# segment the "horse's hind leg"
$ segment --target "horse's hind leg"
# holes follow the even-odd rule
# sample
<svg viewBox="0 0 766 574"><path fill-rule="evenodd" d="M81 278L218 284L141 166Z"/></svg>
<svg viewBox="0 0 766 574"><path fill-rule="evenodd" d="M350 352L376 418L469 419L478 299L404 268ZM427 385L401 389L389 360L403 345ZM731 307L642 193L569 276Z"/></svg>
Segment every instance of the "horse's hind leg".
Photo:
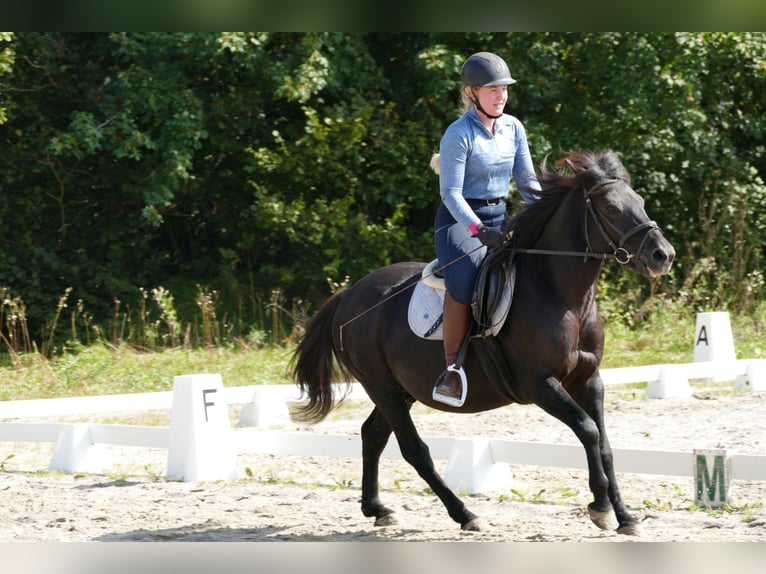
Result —
<svg viewBox="0 0 766 574"><path fill-rule="evenodd" d="M468 510L464 504L446 484L436 471L427 444L419 437L413 424L411 428L398 428L397 437L403 458L410 463L440 499L446 508L450 517L461 525L462 529L468 531L477 531L483 529L478 516Z"/></svg>
<svg viewBox="0 0 766 574"><path fill-rule="evenodd" d="M386 412L386 416L395 433L402 456L416 471L443 503L450 517L461 525L462 530L475 531L482 529L482 524L477 515L469 511L464 504L446 484L436 470L428 446L419 435L409 412L409 405L405 408L393 407L389 402Z"/></svg>
<svg viewBox="0 0 766 574"><path fill-rule="evenodd" d="M384 525L395 519L392 515L393 511L382 505L378 497L378 469L380 456L393 429L396 435L400 450L404 459L413 467L440 499L446 508L450 517L461 525L463 530L481 530L481 524L476 514L467 510L464 504L450 489L436 471L427 445L418 434L409 412L412 402L408 402L400 397L392 398L389 394L383 402L382 396L376 399L377 406L362 426L363 458L362 509L365 516L376 516L376 525Z"/></svg>
<svg viewBox="0 0 766 574"><path fill-rule="evenodd" d="M393 510L383 505L379 498L379 486L378 482L380 457L392 432L390 425L376 406L361 427L363 471L362 478L362 497L361 504L363 515L370 517L375 517L375 526L385 526L398 523Z"/></svg>

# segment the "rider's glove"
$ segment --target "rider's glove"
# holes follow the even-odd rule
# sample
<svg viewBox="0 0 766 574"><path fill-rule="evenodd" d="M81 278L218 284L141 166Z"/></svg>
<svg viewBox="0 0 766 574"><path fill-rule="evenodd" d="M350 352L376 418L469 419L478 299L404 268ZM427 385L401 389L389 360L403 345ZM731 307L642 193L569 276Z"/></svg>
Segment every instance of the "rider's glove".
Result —
<svg viewBox="0 0 766 574"><path fill-rule="evenodd" d="M501 247L508 237L499 228L486 226L480 222L477 226L477 231L476 235L483 245L493 248Z"/></svg>

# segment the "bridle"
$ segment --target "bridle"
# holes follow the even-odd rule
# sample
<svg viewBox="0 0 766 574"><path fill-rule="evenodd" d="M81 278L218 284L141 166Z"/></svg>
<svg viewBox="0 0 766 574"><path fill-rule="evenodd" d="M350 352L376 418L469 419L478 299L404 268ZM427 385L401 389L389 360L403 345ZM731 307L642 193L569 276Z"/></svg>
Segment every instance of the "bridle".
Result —
<svg viewBox="0 0 766 574"><path fill-rule="evenodd" d="M640 255L651 231L660 229L655 221L649 221L636 226L627 232L623 233L607 219L603 218L606 224L619 234L619 238L616 244L605 228L599 215L592 202L591 197L597 190L607 185L620 181L619 179L610 179L601 182L588 189L583 190L586 206L584 228L586 243L586 251L560 251L556 250L511 248L518 253L571 256L582 256L585 262L588 258L603 260L612 259L625 266L634 258ZM595 252L591 246L588 221L589 214L591 216L602 237L613 252ZM645 232L636 252L631 254L624 246L628 239L641 232Z"/></svg>
<svg viewBox="0 0 766 574"><path fill-rule="evenodd" d="M603 238L613 251L612 255L617 262L624 265L630 262L633 257L638 257L643 249L651 231L659 229L659 227L655 221L650 221L637 225L632 229L620 235L617 246L614 242L604 228L596 210L591 201L591 196L597 189L620 180L613 179L600 183L588 190L583 191L587 208L585 227L586 245L588 250L591 251L589 233L588 235L587 213L590 213ZM627 250L623 247L629 238L645 230L644 235L634 255ZM620 230L615 227L606 217L604 221L615 231L619 234Z"/></svg>

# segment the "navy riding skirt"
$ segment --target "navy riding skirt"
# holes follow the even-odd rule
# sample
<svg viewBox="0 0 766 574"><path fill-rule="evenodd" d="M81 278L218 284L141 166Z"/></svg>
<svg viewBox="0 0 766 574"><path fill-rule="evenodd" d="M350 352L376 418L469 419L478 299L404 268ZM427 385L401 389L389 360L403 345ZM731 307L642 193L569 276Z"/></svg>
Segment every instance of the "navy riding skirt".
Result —
<svg viewBox="0 0 766 574"><path fill-rule="evenodd" d="M455 220L443 203L437 208L434 224L435 252L445 280L445 286L455 301L464 304L471 304L476 277L481 263L486 254L487 248L462 225ZM506 206L504 200L495 205L488 204L486 200L468 200L469 204L484 225L497 228L502 225L506 217ZM463 257L467 252L472 254Z"/></svg>

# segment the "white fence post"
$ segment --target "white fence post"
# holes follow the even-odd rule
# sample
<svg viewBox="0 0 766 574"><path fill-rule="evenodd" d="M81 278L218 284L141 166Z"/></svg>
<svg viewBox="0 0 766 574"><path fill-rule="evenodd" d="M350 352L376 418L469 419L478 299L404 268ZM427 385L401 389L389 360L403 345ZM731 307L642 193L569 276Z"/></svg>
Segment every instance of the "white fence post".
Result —
<svg viewBox="0 0 766 574"><path fill-rule="evenodd" d="M502 490L510 487L512 479L510 468L507 463L493 461L489 440L480 438L455 438L453 444L444 474L444 479L447 485L454 490L472 493L484 493Z"/></svg>
<svg viewBox="0 0 766 574"><path fill-rule="evenodd" d="M77 423L73 424L62 425L49 466L49 470L68 472L101 473L111 468L112 463L110 454L105 445L93 443L90 433L90 423Z"/></svg>
<svg viewBox="0 0 766 574"><path fill-rule="evenodd" d="M748 362L745 373L736 377L734 383L734 389L739 390L766 391L766 360L762 359L755 359Z"/></svg>
<svg viewBox="0 0 766 574"><path fill-rule="evenodd" d="M235 477L236 467L236 454L234 449L231 425L220 374L196 374L174 377L173 396L168 453L167 476L187 482L211 480L227 480Z"/></svg>
<svg viewBox="0 0 766 574"><path fill-rule="evenodd" d="M647 383L646 392L648 398L686 398L691 396L691 390L687 376L682 367L675 365L664 365L660 370L658 381L650 381Z"/></svg>
<svg viewBox="0 0 766 574"><path fill-rule="evenodd" d="M242 426L265 427L274 425L287 424L291 422L288 406L284 393L277 393L275 387L257 386L254 390L250 402L244 404L240 412L240 416L238 424Z"/></svg>

